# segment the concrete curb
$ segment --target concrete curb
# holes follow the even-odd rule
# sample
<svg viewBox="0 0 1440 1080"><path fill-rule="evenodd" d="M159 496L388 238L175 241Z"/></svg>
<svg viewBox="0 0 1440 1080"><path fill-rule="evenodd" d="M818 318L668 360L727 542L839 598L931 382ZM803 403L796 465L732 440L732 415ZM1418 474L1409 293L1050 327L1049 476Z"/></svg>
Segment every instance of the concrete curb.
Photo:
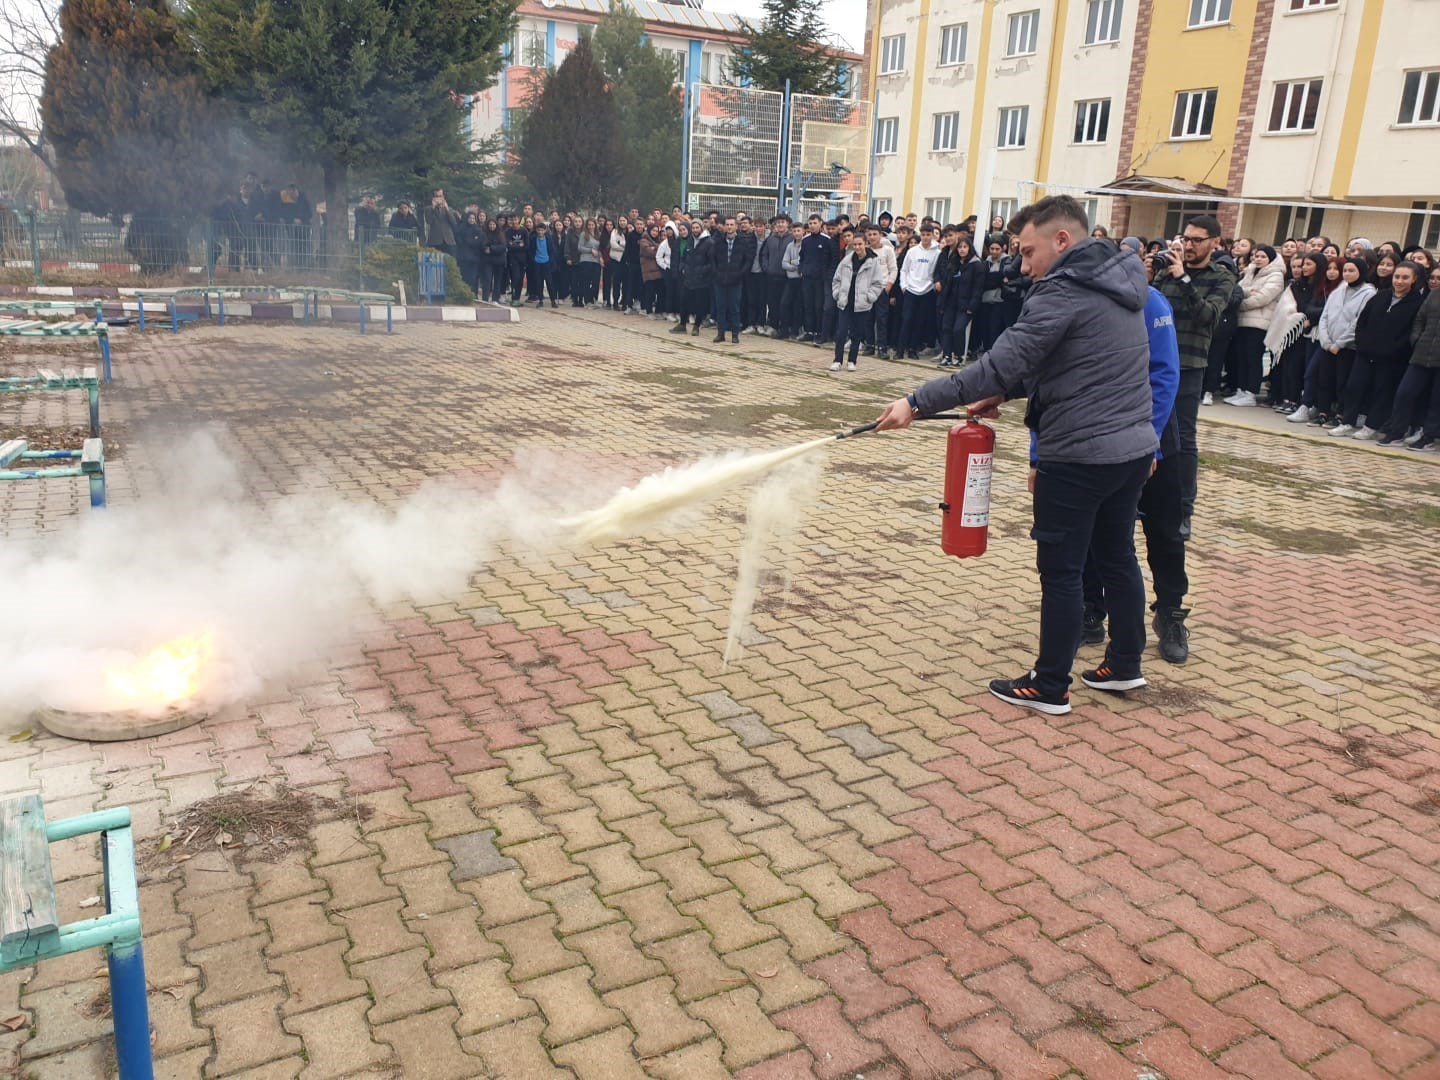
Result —
<svg viewBox="0 0 1440 1080"><path fill-rule="evenodd" d="M108 320L139 314L139 300L125 298L134 291L112 286L0 286L0 296L45 298L50 300L74 298L78 301L100 300L102 311ZM480 303L472 307L457 305L393 305L394 322L434 323L438 322L519 323L519 311L506 306ZM303 321L304 305L258 298L252 301L226 300L225 317ZM358 324L360 308L357 304L322 304L312 317L337 323ZM157 326L163 325L169 314L169 305L151 297L143 305L147 319L154 319ZM182 315L202 315L205 306L196 299L187 299L177 306ZM385 304L367 306L367 324L384 323Z"/></svg>

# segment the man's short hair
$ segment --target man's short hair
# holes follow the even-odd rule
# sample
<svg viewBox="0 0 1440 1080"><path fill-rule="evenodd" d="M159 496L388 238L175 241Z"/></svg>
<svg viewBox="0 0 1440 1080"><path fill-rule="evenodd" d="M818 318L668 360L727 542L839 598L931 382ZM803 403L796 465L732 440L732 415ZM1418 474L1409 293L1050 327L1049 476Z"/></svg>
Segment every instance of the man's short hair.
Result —
<svg viewBox="0 0 1440 1080"><path fill-rule="evenodd" d="M820 215L816 213L813 213L808 217L807 221L820 222L823 224L823 220Z"/></svg>
<svg viewBox="0 0 1440 1080"><path fill-rule="evenodd" d="M1088 215L1083 207L1074 197L1067 195L1056 195L1043 198L1022 208L1011 218L1006 227L1011 235L1019 234L1027 225L1037 228L1054 223L1073 227L1076 233L1089 235Z"/></svg>
<svg viewBox="0 0 1440 1080"><path fill-rule="evenodd" d="M934 224L927 220L919 226L919 232L924 233L935 233L935 228Z"/></svg>
<svg viewBox="0 0 1440 1080"><path fill-rule="evenodd" d="M1185 227L1204 229L1208 238L1217 238L1221 236L1221 227L1216 217L1212 215L1204 214L1189 218L1185 223Z"/></svg>

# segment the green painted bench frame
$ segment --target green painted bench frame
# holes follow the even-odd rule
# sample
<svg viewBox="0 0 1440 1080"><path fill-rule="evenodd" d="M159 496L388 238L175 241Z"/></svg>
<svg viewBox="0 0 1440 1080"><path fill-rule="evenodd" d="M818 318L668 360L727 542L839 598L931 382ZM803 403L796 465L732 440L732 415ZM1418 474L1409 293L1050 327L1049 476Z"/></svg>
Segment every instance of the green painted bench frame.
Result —
<svg viewBox="0 0 1440 1080"><path fill-rule="evenodd" d="M87 392L89 411L90 435L97 438L101 433L100 421L99 379L95 369L87 367L78 373L72 370L65 370L59 373L46 369L38 369L37 376L0 378L0 393L21 393L48 390L82 389Z"/></svg>
<svg viewBox="0 0 1440 1080"><path fill-rule="evenodd" d="M38 319L0 319L0 335L9 336L43 338L60 337L93 337L97 339L102 363L103 381L108 384L112 378L111 355L108 325L104 322L101 302L97 299L93 304L95 315L93 322L79 319L54 323ZM31 300L15 301L0 301L0 313L15 312L26 314L45 311L69 310L78 315L81 310L91 306L92 301L78 300L68 302Z"/></svg>
<svg viewBox="0 0 1440 1080"><path fill-rule="evenodd" d="M84 476L88 481L91 507L96 510L106 506L103 441L97 437L85 440L81 450L30 451L26 440L11 440L0 445L0 481L45 479ZM52 461L76 461L75 465L15 469L9 467L17 462Z"/></svg>
<svg viewBox="0 0 1440 1080"><path fill-rule="evenodd" d="M181 297L200 297L204 306L204 317L209 318L212 311L210 300L212 293L216 298L215 312L219 326L225 325L225 297L241 298L283 303L294 299L298 295L303 305L303 325L310 326L312 315L317 318L320 300L340 300L358 304L360 333L365 333L368 303L386 304L386 333L393 333L393 306L397 299L390 294L347 290L322 286L244 286L240 285L212 286L190 286L162 289L136 290L139 330L145 331L144 301L148 298L165 300L168 307L172 333L178 333L181 321L197 321L199 314L179 313L178 302Z"/></svg>
<svg viewBox="0 0 1440 1080"><path fill-rule="evenodd" d="M139 902L129 808L117 808L46 823L41 796L33 794L0 799L0 974L53 957L97 947L106 949L119 1080L154 1080ZM99 832L103 869L105 914L65 925L59 924L49 844Z"/></svg>

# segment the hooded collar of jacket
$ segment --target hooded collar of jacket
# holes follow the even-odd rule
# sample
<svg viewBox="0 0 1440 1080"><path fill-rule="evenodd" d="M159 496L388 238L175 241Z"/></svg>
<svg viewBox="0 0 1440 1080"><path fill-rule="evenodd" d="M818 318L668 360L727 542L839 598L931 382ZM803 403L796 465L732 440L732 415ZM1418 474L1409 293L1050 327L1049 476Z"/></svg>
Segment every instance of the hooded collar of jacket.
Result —
<svg viewBox="0 0 1440 1080"><path fill-rule="evenodd" d="M1140 260L1110 240L1097 238L1087 238L1061 254L1040 282L1066 280L1084 289L1102 294L1133 311L1142 311L1148 298L1149 286Z"/></svg>

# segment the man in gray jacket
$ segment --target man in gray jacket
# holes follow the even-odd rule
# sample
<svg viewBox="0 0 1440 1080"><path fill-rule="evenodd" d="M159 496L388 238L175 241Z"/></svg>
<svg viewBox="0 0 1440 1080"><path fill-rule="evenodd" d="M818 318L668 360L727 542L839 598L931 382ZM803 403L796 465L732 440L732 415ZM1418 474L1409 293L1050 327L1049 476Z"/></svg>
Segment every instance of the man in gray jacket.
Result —
<svg viewBox="0 0 1440 1080"><path fill-rule="evenodd" d="M1032 530L1042 587L1039 654L1032 671L1018 678L993 680L988 689L999 699L1055 716L1070 712L1069 686L1083 621L1082 578L1088 544L1093 553L1111 608L1111 640L1104 663L1081 679L1097 689L1128 690L1145 685L1140 663L1145 644L1145 588L1136 559L1133 536L1140 493L1151 472L1158 443L1152 426L1148 335L1143 312L1149 289L1141 263L1106 239L1088 239L1089 225L1084 209L1070 196L1051 196L1022 209L1008 226L1019 238L1024 273L1033 280L1018 320L977 363L933 380L885 408L878 429L906 428L916 416L934 414L964 403L973 415L996 415L998 404L1009 398L1028 397L1026 421L1037 437Z"/></svg>

